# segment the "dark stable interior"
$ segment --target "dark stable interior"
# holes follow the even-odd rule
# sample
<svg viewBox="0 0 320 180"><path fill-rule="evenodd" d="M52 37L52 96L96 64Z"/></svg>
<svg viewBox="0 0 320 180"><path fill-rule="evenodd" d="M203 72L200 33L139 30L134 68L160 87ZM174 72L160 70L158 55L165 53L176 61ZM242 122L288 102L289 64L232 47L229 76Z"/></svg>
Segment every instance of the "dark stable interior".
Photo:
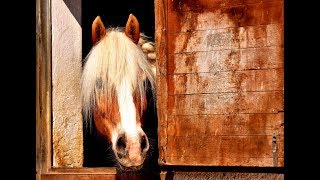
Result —
<svg viewBox="0 0 320 180"><path fill-rule="evenodd" d="M124 27L127 21L128 17L130 13L134 14L138 20L140 25L140 31L146 35L151 38L148 40L154 41L155 24L154 21L154 0L118 0L114 1L100 0L82 0L82 37L83 59L87 55L90 50L92 46L91 39L91 27L92 23L96 16L100 16L106 28L111 27Z"/></svg>
<svg viewBox="0 0 320 180"><path fill-rule="evenodd" d="M87 0L82 0L82 18L81 22L82 26L82 54L83 59L86 57L92 46L91 35L91 25L96 16L100 16L106 28L113 27L124 27L130 13L134 14L138 19L140 26L140 31L150 38L149 40L154 41L154 1L148 0L121 0L115 1L97 0L93 1ZM105 138L99 135L95 129L93 124L91 131L87 130L84 123L84 167L111 167L115 166L115 161L112 149ZM155 100L152 97L151 93L148 93L148 100L149 104L145 115L147 120L144 125L144 130L148 137L151 146L143 168L139 171L134 173L147 174L159 174L158 157L157 115Z"/></svg>

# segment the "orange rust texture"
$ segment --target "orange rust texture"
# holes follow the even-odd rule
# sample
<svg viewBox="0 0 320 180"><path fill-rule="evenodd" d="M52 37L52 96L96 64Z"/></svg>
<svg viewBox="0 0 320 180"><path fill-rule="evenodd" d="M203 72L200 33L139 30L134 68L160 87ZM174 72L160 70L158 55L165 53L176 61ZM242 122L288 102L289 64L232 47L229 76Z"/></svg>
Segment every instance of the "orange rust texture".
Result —
<svg viewBox="0 0 320 180"><path fill-rule="evenodd" d="M160 126L159 131L164 133L160 133L161 163L168 165L206 165L229 166L283 166L284 148L283 140L284 104L283 22L284 18L283 10L284 0L166 0L167 7L162 10L165 14L165 22L158 27L165 30L165 52L160 52L158 67L161 71L158 75L158 95L161 96L158 106L161 112L168 113L159 117ZM277 148L276 157L273 152L273 135L277 136ZM274 158L277 158L277 164L274 164Z"/></svg>

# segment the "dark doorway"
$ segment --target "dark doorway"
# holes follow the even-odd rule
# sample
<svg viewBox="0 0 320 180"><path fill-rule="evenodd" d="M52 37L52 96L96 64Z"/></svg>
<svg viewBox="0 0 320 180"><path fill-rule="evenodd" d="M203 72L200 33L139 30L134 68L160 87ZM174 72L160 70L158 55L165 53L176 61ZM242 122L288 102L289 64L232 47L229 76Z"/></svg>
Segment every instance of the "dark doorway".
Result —
<svg viewBox="0 0 320 180"><path fill-rule="evenodd" d="M88 0L82 0L82 36L83 60L90 50L92 46L91 39L91 27L92 23L96 16L100 16L106 28L111 27L124 27L130 13L134 14L137 18L139 22L140 26L140 31L150 38L149 40L154 41L154 34L155 30L154 19L154 1L150 0L119 0L115 1L97 0L92 1Z"/></svg>

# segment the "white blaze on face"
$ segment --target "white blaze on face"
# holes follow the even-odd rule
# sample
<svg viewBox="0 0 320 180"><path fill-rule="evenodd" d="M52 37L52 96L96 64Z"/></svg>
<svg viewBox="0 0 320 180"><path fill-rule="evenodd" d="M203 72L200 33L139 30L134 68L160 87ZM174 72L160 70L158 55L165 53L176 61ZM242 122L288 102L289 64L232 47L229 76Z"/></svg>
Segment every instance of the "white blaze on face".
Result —
<svg viewBox="0 0 320 180"><path fill-rule="evenodd" d="M126 83L126 80L123 80L120 84L119 88L117 90L119 111L120 115L120 124L114 131L112 136L113 146L113 150L118 153L117 148L117 140L119 139L119 135L121 136L125 135L126 143L125 149L128 153L125 157L121 157L117 156L120 163L126 167L139 166L144 162L145 154L148 148L148 139L146 142L147 147L143 147L144 152L142 151L141 142L140 143L141 138L141 134L145 134L140 126L140 123L137 123L136 118L136 107L134 103L134 98L132 94L133 91L130 83Z"/></svg>
<svg viewBox="0 0 320 180"><path fill-rule="evenodd" d="M120 115L121 121L121 127L124 132L129 135L137 135L138 131L137 129L136 114L136 110L132 94L132 87L123 81L121 84L119 89L118 90L118 102Z"/></svg>

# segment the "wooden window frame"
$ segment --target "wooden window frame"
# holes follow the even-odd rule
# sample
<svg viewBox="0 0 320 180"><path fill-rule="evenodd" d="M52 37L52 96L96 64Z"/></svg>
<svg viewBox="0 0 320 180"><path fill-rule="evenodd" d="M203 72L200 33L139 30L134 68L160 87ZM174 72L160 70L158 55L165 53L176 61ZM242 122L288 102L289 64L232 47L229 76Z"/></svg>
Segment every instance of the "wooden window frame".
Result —
<svg viewBox="0 0 320 180"><path fill-rule="evenodd" d="M148 175L130 174L117 174L116 167L53 167L53 155L52 120L52 77L52 21L51 0L37 0L36 3L36 171L35 173L36 179L102 179L106 180L111 179L125 179L129 178L148 179ZM159 173L161 174L165 175L165 173Z"/></svg>
<svg viewBox="0 0 320 180"><path fill-rule="evenodd" d="M85 178L93 176L96 178L114 179L116 173L116 169L112 167L86 168L63 168L65 167L58 168L52 167L52 94L52 80L51 75L52 45L51 24L52 26L51 13L51 0L37 0L36 3L36 179L66 178L81 177Z"/></svg>

